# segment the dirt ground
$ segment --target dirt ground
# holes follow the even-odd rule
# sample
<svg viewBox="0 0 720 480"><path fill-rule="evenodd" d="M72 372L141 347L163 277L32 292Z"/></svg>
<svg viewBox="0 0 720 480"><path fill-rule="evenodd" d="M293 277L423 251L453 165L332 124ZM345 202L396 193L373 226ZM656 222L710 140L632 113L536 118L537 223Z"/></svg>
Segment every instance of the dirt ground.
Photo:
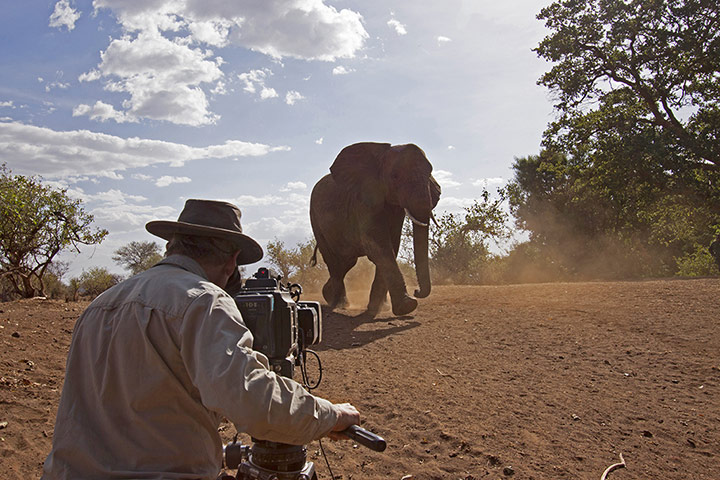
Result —
<svg viewBox="0 0 720 480"><path fill-rule="evenodd" d="M316 348L323 362L323 381L315 392L334 401L354 403L362 413L364 426L384 437L389 447L381 454L347 442L322 442L336 479L600 479L604 470L623 455L628 468L614 470L607 479L720 479L720 278L631 282L565 283L525 285L436 287L413 315L397 318L385 312L370 321L357 310L325 312L323 342ZM38 300L0 303L0 471L7 480L38 478L50 446L66 355L74 322L85 304ZM321 480L332 478L315 442L307 447ZM223 424L220 432L227 441L235 434L231 425ZM363 303L365 294L356 294L350 298Z"/></svg>

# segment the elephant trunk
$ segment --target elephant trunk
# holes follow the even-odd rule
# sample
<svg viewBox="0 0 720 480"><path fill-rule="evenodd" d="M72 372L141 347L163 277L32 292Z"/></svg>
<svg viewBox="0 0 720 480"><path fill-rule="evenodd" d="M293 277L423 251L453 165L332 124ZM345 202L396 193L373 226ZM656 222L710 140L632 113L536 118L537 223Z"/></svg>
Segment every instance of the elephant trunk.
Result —
<svg viewBox="0 0 720 480"><path fill-rule="evenodd" d="M429 227L427 223L413 222L413 237L414 255L417 279L419 288L414 292L414 296L418 298L425 298L430 294L431 286L428 257L428 243Z"/></svg>

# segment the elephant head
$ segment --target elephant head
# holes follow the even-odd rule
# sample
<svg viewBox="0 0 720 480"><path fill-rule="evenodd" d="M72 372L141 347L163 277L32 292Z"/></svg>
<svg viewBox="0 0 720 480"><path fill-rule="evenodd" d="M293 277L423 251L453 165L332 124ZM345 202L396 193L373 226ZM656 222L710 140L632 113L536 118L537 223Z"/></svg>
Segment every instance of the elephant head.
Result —
<svg viewBox="0 0 720 480"><path fill-rule="evenodd" d="M426 297L430 292L431 286L428 263L428 242L429 222L433 209L438 203L441 191L439 184L432 176L432 167L423 150L413 144L393 146L381 143L359 143L345 148L340 153L329 170L337 183L346 189L371 210L381 212L387 205L402 207L413 221L414 253L419 289L414 292L416 297Z"/></svg>

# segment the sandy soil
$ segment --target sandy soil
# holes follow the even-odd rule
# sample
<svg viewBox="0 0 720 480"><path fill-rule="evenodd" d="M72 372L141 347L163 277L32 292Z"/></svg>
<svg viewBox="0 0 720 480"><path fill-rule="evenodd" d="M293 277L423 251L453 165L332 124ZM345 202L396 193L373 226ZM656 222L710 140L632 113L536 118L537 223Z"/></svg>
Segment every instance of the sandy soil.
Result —
<svg viewBox="0 0 720 480"><path fill-rule="evenodd" d="M628 467L610 472L608 479L720 479L720 278L686 280L489 286L437 287L413 315L397 318L386 312L369 321L358 309L325 313L323 343L316 348L323 361L323 380L316 393L332 400L353 402L362 413L365 427L385 437L388 449L380 454L348 442L322 442L336 479L599 479L605 469L623 455ZM63 370L73 324L85 304L37 300L0 303L0 471L6 480L38 478L51 444L54 419L63 379ZM307 447L321 479L332 478L315 442ZM235 432L231 425L221 425L221 433L228 441ZM363 303L364 293L353 298Z"/></svg>

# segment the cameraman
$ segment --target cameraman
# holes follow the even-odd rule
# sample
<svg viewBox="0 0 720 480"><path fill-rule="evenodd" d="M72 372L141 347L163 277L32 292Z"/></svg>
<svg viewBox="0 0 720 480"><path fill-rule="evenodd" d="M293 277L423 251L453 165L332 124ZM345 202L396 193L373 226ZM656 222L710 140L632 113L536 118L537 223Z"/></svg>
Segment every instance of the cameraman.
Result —
<svg viewBox="0 0 720 480"><path fill-rule="evenodd" d="M149 232L169 241L165 258L154 267L119 284L97 297L77 320L67 361L66 374L55 426L52 449L44 465L43 479L216 479L222 464L222 442L217 430L223 416L230 420L238 430L260 439L301 446L326 435L340 439L338 432L359 421L359 412L350 404L335 404L307 393L300 384L269 371L266 356L252 350L253 337L244 324L233 299L223 290L240 265L259 262L264 252L252 238L242 234L239 208L226 202L188 199L177 221L152 221L145 226Z"/></svg>

